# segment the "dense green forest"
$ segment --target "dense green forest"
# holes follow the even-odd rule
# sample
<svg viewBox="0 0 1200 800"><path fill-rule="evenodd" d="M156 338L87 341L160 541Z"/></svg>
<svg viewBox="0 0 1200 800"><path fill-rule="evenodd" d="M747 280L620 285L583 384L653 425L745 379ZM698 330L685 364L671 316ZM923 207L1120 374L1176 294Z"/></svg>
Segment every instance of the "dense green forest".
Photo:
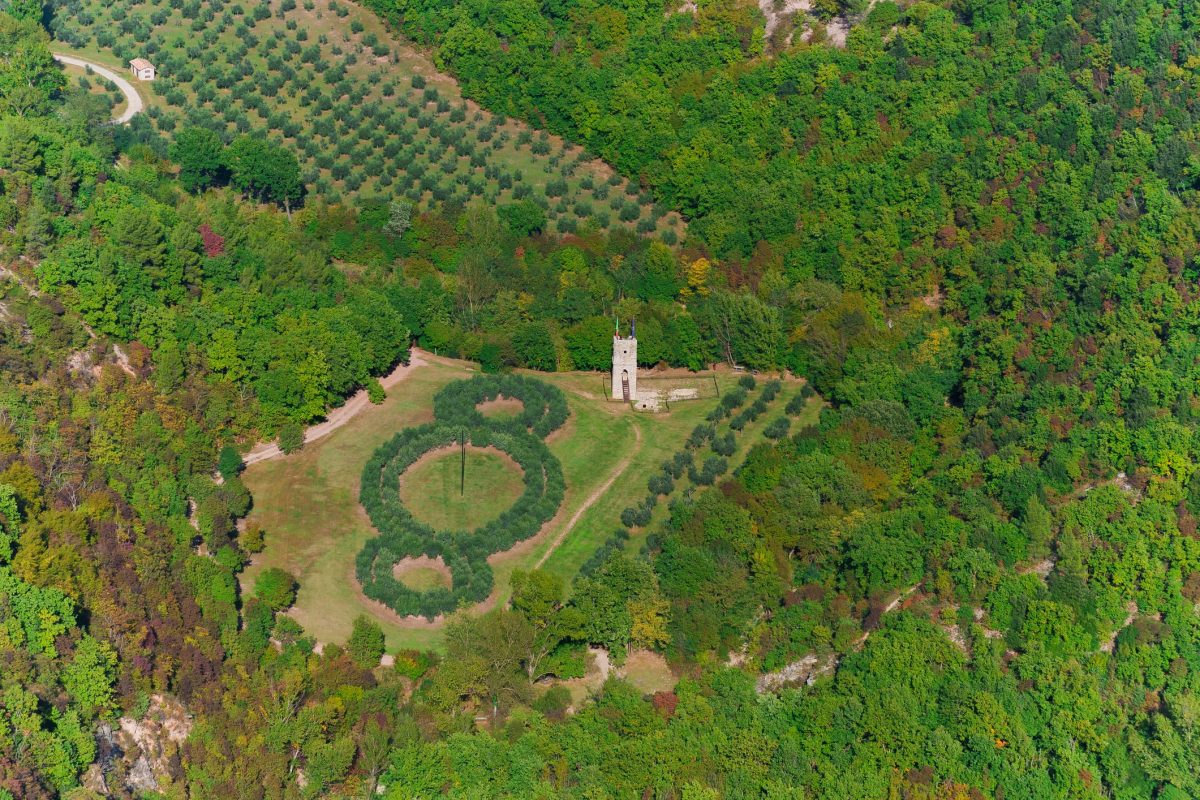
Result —
<svg viewBox="0 0 1200 800"><path fill-rule="evenodd" d="M169 143L143 125L111 128L103 101L71 86L50 58L39 4L19 1L0 14L0 600L0 797L365 797L678 798L1183 798L1200 796L1200 515L1196 123L1200 13L1187 1L1073 0L876 3L842 49L802 43L765 55L758 10L730 3L699 3L694 14L651 4L371 4L423 43L490 109L526 117L591 148L689 218L689 238L676 249L623 232L547 236L537 204L443 207L423 214L387 197L344 208L302 191L285 148L182 129ZM378 667L383 635L364 617L345 646L315 644L283 611L295 595L287 574L272 574L243 596L236 577L258 545L235 525L251 503L230 450L309 422L407 357L408 342L480 360L487 370L605 367L613 314L639 317L640 358L694 367L722 358L758 369L792 368L830 402L815 427L781 433L704 489L679 498L641 551L615 544L569 586L539 572L515 576L512 606L450 621L445 654L400 652L393 668ZM579 675L586 646L604 646L618 665L633 647L664 652L682 680L649 697L614 677L581 703L553 679ZM117 720L166 718L191 732L143 756L113 752ZM730 393L728 412L769 390L764 381Z"/></svg>

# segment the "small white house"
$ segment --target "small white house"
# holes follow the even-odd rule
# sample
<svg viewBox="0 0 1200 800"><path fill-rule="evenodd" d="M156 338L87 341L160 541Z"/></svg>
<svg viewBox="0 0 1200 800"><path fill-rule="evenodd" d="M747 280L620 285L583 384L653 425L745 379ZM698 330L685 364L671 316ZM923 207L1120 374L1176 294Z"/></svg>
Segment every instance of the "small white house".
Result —
<svg viewBox="0 0 1200 800"><path fill-rule="evenodd" d="M131 72L136 79L144 81L151 81L155 79L156 73L156 69L152 63L143 58L136 58L130 61Z"/></svg>

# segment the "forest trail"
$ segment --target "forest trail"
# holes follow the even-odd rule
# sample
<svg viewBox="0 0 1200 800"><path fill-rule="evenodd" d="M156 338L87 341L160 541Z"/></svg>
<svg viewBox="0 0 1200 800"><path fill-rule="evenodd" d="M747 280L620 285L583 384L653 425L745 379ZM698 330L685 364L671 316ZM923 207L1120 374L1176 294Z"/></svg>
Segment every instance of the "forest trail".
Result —
<svg viewBox="0 0 1200 800"><path fill-rule="evenodd" d="M314 424L305 430L304 441L306 445L326 436L344 425L371 404L366 389L360 389L341 406L331 410L324 421ZM420 349L412 347L408 364L400 364L390 373L379 380L385 390L402 382L416 369L429 363ZM282 452L277 442L260 442L243 457L243 463L247 466L278 457Z"/></svg>
<svg viewBox="0 0 1200 800"><path fill-rule="evenodd" d="M112 120L113 124L122 125L127 123L144 110L144 103L141 96L132 83L111 69L91 61L65 54L53 53L53 58L58 62L82 68L87 68L116 85L126 98L127 107L124 112Z"/></svg>
<svg viewBox="0 0 1200 800"><path fill-rule="evenodd" d="M635 449L626 455L610 474L603 484L596 488L576 511L550 546L534 565L534 569L540 569L548 559L561 544L581 518L583 514L603 496L617 479L625 472L640 448L642 438L640 427L635 423L633 430L635 435L636 445Z"/></svg>

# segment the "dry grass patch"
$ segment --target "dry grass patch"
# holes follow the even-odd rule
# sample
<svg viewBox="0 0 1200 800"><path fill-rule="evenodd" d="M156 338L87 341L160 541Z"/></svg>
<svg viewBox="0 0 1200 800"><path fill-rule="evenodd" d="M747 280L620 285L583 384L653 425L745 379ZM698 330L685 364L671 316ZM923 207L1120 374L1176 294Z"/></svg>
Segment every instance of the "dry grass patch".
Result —
<svg viewBox="0 0 1200 800"><path fill-rule="evenodd" d="M623 678L644 694L652 694L656 692L672 690L678 682L678 677L672 672L665 659L661 654L647 650L633 650L629 654L623 667L617 670L617 675Z"/></svg>
<svg viewBox="0 0 1200 800"><path fill-rule="evenodd" d="M393 565L393 576L406 586L415 591L428 591L438 587L450 588L452 584L452 575L448 567L440 557L421 556L404 558Z"/></svg>
<svg viewBox="0 0 1200 800"><path fill-rule="evenodd" d="M479 403L476 407L485 418L504 420L514 418L523 412L524 408L523 402L517 399L500 396L499 397Z"/></svg>

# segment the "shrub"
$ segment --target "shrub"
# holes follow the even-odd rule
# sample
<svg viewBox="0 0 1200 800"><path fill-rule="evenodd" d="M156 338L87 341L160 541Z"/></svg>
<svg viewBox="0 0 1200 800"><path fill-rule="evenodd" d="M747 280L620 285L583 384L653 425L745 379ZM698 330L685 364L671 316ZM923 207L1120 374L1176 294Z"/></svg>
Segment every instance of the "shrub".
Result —
<svg viewBox="0 0 1200 800"><path fill-rule="evenodd" d="M255 554L262 552L265 547L265 533L262 527L257 524L249 524L243 532L238 537L241 547L246 553Z"/></svg>
<svg viewBox="0 0 1200 800"><path fill-rule="evenodd" d="M716 478L725 473L728 467L728 462L723 458L714 456L706 459L701 469L697 471L694 467L689 470L689 477L695 484L704 486L711 485L715 482Z"/></svg>
<svg viewBox="0 0 1200 800"><path fill-rule="evenodd" d="M280 450L285 454L291 454L299 451L304 446L304 430L299 424L293 423L288 423L281 427L278 438Z"/></svg>
<svg viewBox="0 0 1200 800"><path fill-rule="evenodd" d="M715 453L721 456L729 457L733 455L736 450L736 441L733 432L727 432L722 436L713 438L712 444L712 448Z"/></svg>
<svg viewBox="0 0 1200 800"><path fill-rule="evenodd" d="M621 515L621 521L624 526L628 528L643 527L651 522L652 512L657 500L656 496L651 496L637 506L624 509Z"/></svg>
<svg viewBox="0 0 1200 800"><path fill-rule="evenodd" d="M702 446L713 437L715 430L713 425L701 423L694 428L686 442L688 448L695 449Z"/></svg>
<svg viewBox="0 0 1200 800"><path fill-rule="evenodd" d="M533 708L549 719L556 721L560 721L565 718L566 712L572 701L570 690L565 686L559 684L551 687L533 702Z"/></svg>
<svg viewBox="0 0 1200 800"><path fill-rule="evenodd" d="M351 635L347 643L347 652L353 662L362 669L370 669L379 666L381 657L385 651L384 635L379 625L364 615L359 615L354 621Z"/></svg>
<svg viewBox="0 0 1200 800"><path fill-rule="evenodd" d="M744 389L738 388L722 396L720 403L721 407L727 409L734 409L743 405L747 398L747 394Z"/></svg>
<svg viewBox="0 0 1200 800"><path fill-rule="evenodd" d="M664 472L670 475L675 479L681 478L692 465L694 461L692 452L685 450L676 453L670 461L664 463L663 468Z"/></svg>
<svg viewBox="0 0 1200 800"><path fill-rule="evenodd" d="M411 680L418 680L428 672L430 668L436 664L437 659L434 653L412 649L406 649L396 652L394 660L394 668L397 673Z"/></svg>
<svg viewBox="0 0 1200 800"><path fill-rule="evenodd" d="M293 575L279 568L269 568L260 573L255 583L255 596L275 612L280 612L288 608L295 602L297 583Z"/></svg>
<svg viewBox="0 0 1200 800"><path fill-rule="evenodd" d="M778 440L787 436L790 426L790 419L784 415L771 421L764 430L764 436L773 440Z"/></svg>
<svg viewBox="0 0 1200 800"><path fill-rule="evenodd" d="M674 489L674 482L671 475L666 472L662 472L651 477L647 482L648 491L656 495L669 495Z"/></svg>
<svg viewBox="0 0 1200 800"><path fill-rule="evenodd" d="M742 375L738 381L738 386L747 390L752 390L757 386L756 379L751 375Z"/></svg>
<svg viewBox="0 0 1200 800"><path fill-rule="evenodd" d="M243 460L236 448L231 445L226 445L221 450L218 457L217 470L224 480L229 480L235 477L240 473L244 466Z"/></svg>

